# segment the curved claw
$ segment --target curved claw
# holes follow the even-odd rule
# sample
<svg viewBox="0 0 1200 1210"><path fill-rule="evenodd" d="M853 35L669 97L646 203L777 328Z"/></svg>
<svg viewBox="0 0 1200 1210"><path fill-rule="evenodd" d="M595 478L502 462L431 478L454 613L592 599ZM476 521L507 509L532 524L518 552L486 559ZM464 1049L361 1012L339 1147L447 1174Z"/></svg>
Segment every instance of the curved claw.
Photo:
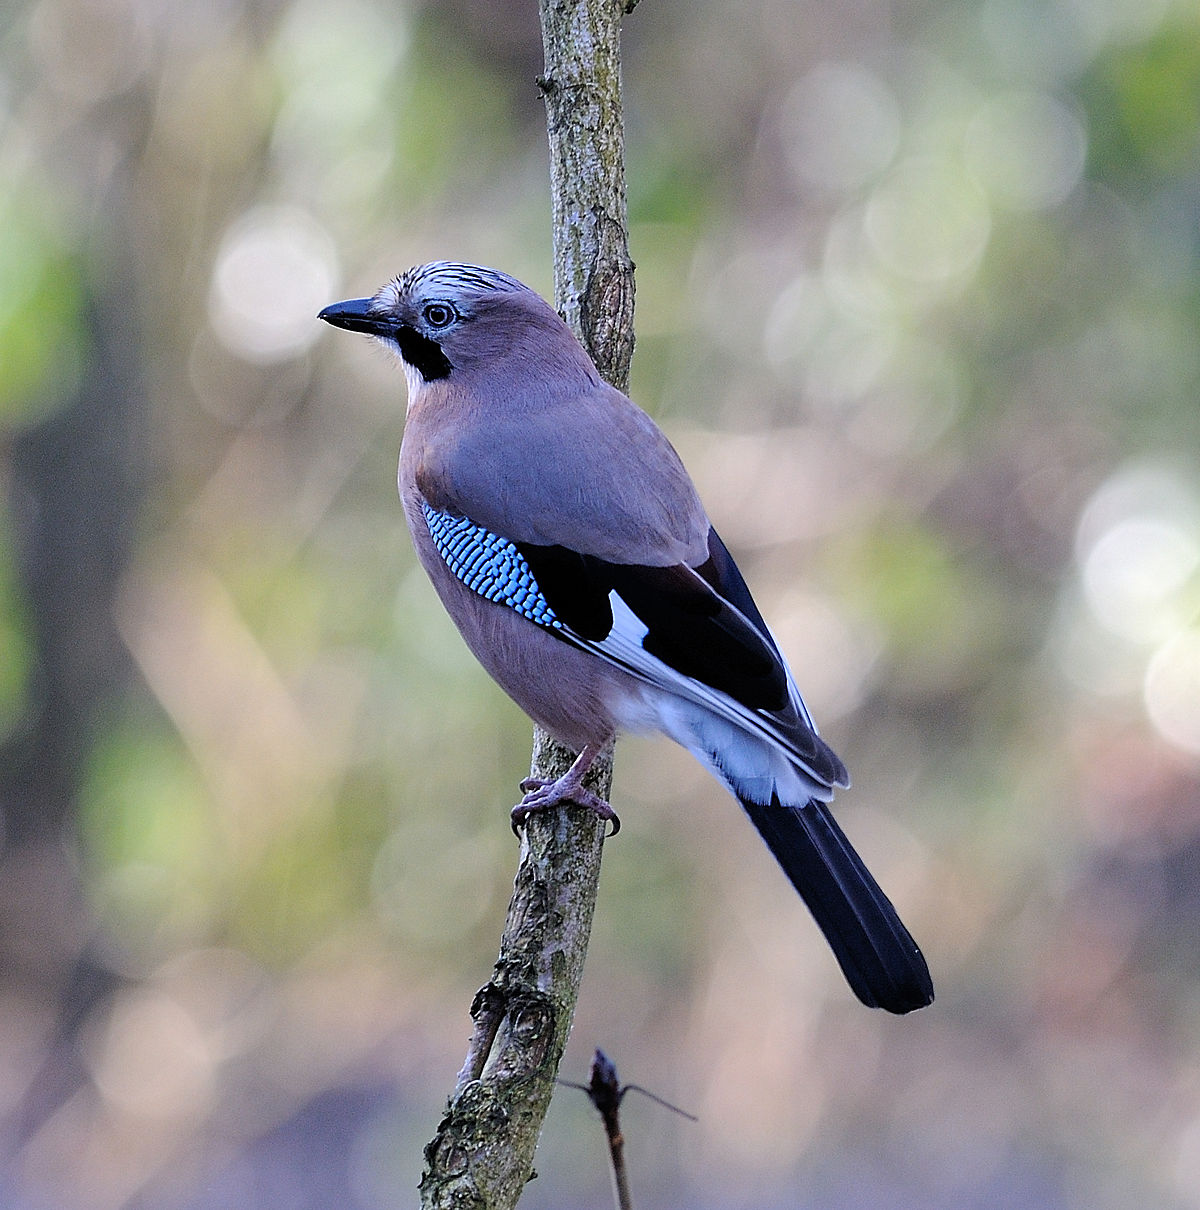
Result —
<svg viewBox="0 0 1200 1210"><path fill-rule="evenodd" d="M521 802L512 808L510 816L514 834L519 835L518 826L526 821L530 815L565 804L572 804L591 810L605 821L611 821L613 827L607 836L614 836L619 832L621 825L620 819L609 803L593 792L584 788L569 773L557 779L527 778L519 784L525 795Z"/></svg>
<svg viewBox="0 0 1200 1210"><path fill-rule="evenodd" d="M608 802L582 784L585 776L602 748L599 744L588 744L582 749L569 769L556 780L531 776L521 782L520 787L524 794L523 800L512 809L511 821L514 834L518 834L517 829L531 814L567 803L590 809L606 821L611 821L613 826L609 836L615 836L620 829L620 820Z"/></svg>

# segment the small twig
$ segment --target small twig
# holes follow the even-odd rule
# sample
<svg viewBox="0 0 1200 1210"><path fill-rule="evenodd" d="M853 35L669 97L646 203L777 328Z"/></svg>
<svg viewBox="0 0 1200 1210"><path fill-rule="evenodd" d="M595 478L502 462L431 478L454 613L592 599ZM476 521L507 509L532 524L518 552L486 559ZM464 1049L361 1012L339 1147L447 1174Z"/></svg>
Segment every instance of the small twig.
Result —
<svg viewBox="0 0 1200 1210"><path fill-rule="evenodd" d="M609 1144L615 1195L618 1210L632 1210L632 1204L623 1152L624 1141L619 1122L619 1111L622 1095L615 1066L598 1047L594 1056L588 1093L593 1104L601 1114Z"/></svg>
<svg viewBox="0 0 1200 1210"><path fill-rule="evenodd" d="M562 1085L584 1091L602 1117L609 1144L615 1197L618 1210L633 1210L623 1152L624 1140L619 1121L619 1108L625 1094L631 1091L640 1092L662 1106L694 1122L697 1118L638 1085L620 1086L616 1067L598 1047L594 1054L589 1083L585 1085L559 1078L557 1082Z"/></svg>
<svg viewBox="0 0 1200 1210"><path fill-rule="evenodd" d="M699 1118L678 1107L639 1085L625 1085L620 1092L621 1099L627 1092L638 1092L667 1109L692 1122L698 1122Z"/></svg>

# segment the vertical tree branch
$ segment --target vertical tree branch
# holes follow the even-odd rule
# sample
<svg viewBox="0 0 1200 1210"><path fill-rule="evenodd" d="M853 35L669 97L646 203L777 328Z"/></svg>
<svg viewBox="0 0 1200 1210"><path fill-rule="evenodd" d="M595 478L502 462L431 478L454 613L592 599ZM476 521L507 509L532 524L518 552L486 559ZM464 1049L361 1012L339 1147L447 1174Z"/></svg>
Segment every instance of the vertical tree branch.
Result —
<svg viewBox="0 0 1200 1210"><path fill-rule="evenodd" d="M605 825L593 812L581 809L534 814L522 831L521 856L499 954L490 982L478 993L470 1011L476 1027L446 1113L427 1149L420 1193L424 1210L500 1210L514 1206L532 1173L533 1156L573 1017L595 905ZM539 84L546 102L550 151L556 304L608 381L625 390L633 351L633 267L627 245L619 44L623 0L539 0L546 68ZM534 736L532 775L553 778L567 770L574 755L538 728ZM612 749L593 765L587 784L607 799L611 787Z"/></svg>
<svg viewBox="0 0 1200 1210"><path fill-rule="evenodd" d="M633 350L634 267L628 251L619 54L619 26L623 5L617 0L540 0L546 72L539 82L547 107L554 242L555 301L562 315L584 343L605 380L627 391Z"/></svg>

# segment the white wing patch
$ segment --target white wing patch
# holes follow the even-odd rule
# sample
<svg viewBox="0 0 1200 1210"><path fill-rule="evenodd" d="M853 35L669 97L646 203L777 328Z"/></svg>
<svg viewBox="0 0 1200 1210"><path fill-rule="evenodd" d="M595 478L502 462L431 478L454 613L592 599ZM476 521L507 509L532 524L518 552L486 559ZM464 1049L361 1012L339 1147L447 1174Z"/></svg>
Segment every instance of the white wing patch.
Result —
<svg viewBox="0 0 1200 1210"><path fill-rule="evenodd" d="M737 729L766 742L773 750L786 752L790 764L804 771L814 783L808 794L819 797L829 797L829 783L812 769L785 732L769 713L746 707L728 694L681 673L644 649L642 642L650 631L614 590L608 597L614 618L612 632L599 642L580 639L564 628L577 644L599 655L652 687L701 709L704 716L716 716ZM735 771L721 766L717 760L717 753L730 751L728 745L704 737L700 718L690 711L683 716L656 703L656 725L693 751L698 742L706 749L705 758L719 773L734 775ZM789 690L799 702L801 717L807 719L808 713L789 676ZM687 740L677 732L682 721L688 728L690 736Z"/></svg>

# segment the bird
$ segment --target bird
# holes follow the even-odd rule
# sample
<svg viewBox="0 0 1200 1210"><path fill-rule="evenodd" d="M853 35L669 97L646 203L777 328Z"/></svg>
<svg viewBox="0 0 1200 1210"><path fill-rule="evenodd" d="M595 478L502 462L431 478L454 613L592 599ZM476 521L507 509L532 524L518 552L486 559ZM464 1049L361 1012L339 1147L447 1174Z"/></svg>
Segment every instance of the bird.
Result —
<svg viewBox="0 0 1200 1210"><path fill-rule="evenodd" d="M535 813L573 802L620 826L610 804L582 784L589 767L617 732L661 732L693 753L736 797L820 927L853 992L864 1004L902 1015L933 1002L933 983L923 954L829 810L835 789L850 785L845 765L820 736L787 663L674 447L646 412L604 379L562 317L538 293L499 269L440 260L407 269L368 297L332 303L318 317L337 328L370 335L400 357L409 392L396 481L417 557L466 643L489 674L536 723L579 755L563 776L522 781L523 798L512 810L514 828Z"/></svg>

